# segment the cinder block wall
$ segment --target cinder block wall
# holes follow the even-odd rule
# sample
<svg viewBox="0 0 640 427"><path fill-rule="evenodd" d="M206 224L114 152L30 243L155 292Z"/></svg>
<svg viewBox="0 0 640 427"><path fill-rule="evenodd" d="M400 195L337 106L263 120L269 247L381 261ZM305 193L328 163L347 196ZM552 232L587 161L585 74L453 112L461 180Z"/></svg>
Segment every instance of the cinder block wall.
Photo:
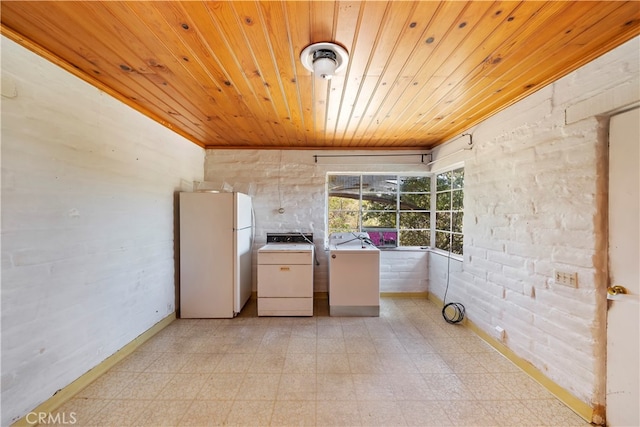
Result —
<svg viewBox="0 0 640 427"><path fill-rule="evenodd" d="M204 150L30 52L2 37L2 159L2 303L2 413L1 426L9 425L108 357L175 310L174 263L174 192L191 189L193 180L202 180Z"/></svg>
<svg viewBox="0 0 640 427"><path fill-rule="evenodd" d="M327 172L389 172L393 173L428 172L427 165L420 163L420 156L411 159L412 165L391 163L397 161L393 156L381 161L379 157L352 158L354 157L321 159L316 163L313 155L367 154L384 155L382 151L369 151L329 152L306 150L207 150L205 164L205 179L210 187L218 189L228 186L236 191L245 192L252 196L256 215L256 238L254 252L264 244L267 232L312 232L320 265L314 269L314 291L327 292L328 258L324 246L325 233L324 226L326 215L325 188ZM381 292L425 292L427 288L427 251L404 251L400 252L382 251L381 256ZM254 256L254 291L256 287L256 256ZM284 208L284 213L278 213L280 207ZM400 154L396 152L386 154Z"/></svg>
<svg viewBox="0 0 640 427"><path fill-rule="evenodd" d="M453 161L465 160L465 176L464 261L451 261L447 301L463 302L468 318L495 338L500 338L494 327L499 326L505 329L504 344L555 382L592 407L605 404L604 381L606 337L606 289L607 285L606 206L608 109L616 107L616 94L626 94L619 98L640 100L639 72L640 58L640 39L636 38L503 111L473 129L474 149L448 157ZM429 260L429 290L442 299L446 288L447 259L432 253ZM567 121L568 111L574 113L576 105L589 104L592 98L595 105L603 100L611 101L609 106L593 105L591 109L603 114L600 118L588 114L582 119ZM556 283L555 271L577 273L577 288Z"/></svg>

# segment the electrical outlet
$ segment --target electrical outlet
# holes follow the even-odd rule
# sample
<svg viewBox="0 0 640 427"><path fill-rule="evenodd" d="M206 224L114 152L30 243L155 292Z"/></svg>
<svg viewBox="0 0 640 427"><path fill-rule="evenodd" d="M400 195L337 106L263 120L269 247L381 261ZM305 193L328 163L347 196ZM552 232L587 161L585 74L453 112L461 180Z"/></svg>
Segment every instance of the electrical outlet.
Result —
<svg viewBox="0 0 640 427"><path fill-rule="evenodd" d="M558 284L570 287L577 288L578 286L577 276L577 272L572 272L574 273L559 271L555 270L555 283Z"/></svg>

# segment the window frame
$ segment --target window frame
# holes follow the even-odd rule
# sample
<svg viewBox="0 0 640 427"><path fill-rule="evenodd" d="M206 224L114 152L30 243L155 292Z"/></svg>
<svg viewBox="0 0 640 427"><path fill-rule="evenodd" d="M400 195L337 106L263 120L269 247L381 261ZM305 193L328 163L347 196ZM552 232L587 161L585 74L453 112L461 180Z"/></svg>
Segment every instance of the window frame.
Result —
<svg viewBox="0 0 640 427"><path fill-rule="evenodd" d="M339 175L346 176L355 176L359 177L358 209L357 213L358 231L368 228L364 226L363 215L366 211L363 205L363 177L375 175L382 176L393 176L397 182L395 193L396 202L395 213L395 231L400 242L402 232L408 230L428 230L430 243L426 246L408 246L382 247L387 250L416 250L420 249L432 251L454 258L462 259L463 255L441 249L436 248L436 211L437 179L438 175L459 169L464 173L464 162L453 164L441 169L425 172L370 172L354 171L348 172L344 171L326 172L325 179L325 246L328 247L330 210L330 187L330 177ZM427 212L429 216L429 229L403 229L400 220L402 212L408 212L400 209L402 196L400 180L406 177L430 177L430 186L428 194L418 191L407 191L406 194L427 194L430 199L428 208L417 212ZM449 233L461 235L464 240L464 229L459 233L452 231L452 217L449 221ZM460 189L464 199L464 178ZM464 205L461 210L455 212L464 212ZM450 188L448 192L454 192Z"/></svg>
<svg viewBox="0 0 640 427"><path fill-rule="evenodd" d="M433 175L432 184L432 192L433 196L432 203L432 229L430 250L437 253L457 259L462 260L464 255L464 195L465 191L464 178L465 167L463 162L452 164L446 167L432 171ZM459 189L451 188L439 191L437 189L437 177L439 175L458 170L462 168L463 176L462 185ZM438 248L436 241L436 235L438 231L444 231L452 235L460 235L462 238L462 254L458 254L452 251L452 240L450 239L449 250ZM437 194L446 192L451 193L449 209L445 210L437 210ZM447 212L450 214L448 231L437 228L437 212ZM462 212L462 219L461 232L453 232L453 213ZM453 191L462 191L462 209L453 210Z"/></svg>

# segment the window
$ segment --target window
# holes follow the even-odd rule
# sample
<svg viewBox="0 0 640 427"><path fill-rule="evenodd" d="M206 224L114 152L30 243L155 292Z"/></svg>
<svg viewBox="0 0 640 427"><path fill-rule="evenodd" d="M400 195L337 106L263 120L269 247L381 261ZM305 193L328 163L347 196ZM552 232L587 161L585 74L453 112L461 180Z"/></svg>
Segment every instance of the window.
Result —
<svg viewBox="0 0 640 427"><path fill-rule="evenodd" d="M462 226L463 168L434 175L348 174L327 174L327 204L328 210L327 235L336 232L367 232L374 243L380 247L434 247L460 255L462 254Z"/></svg>
<svg viewBox="0 0 640 427"><path fill-rule="evenodd" d="M439 249L459 255L463 254L463 236L462 232L463 218L463 192L464 170L460 168L448 172L440 173L436 176L435 229L435 248Z"/></svg>
<svg viewBox="0 0 640 427"><path fill-rule="evenodd" d="M328 233L338 232L361 231L368 232L371 239L377 246L384 247L407 246L430 246L430 208L431 176L410 176L381 174L359 175L328 174Z"/></svg>

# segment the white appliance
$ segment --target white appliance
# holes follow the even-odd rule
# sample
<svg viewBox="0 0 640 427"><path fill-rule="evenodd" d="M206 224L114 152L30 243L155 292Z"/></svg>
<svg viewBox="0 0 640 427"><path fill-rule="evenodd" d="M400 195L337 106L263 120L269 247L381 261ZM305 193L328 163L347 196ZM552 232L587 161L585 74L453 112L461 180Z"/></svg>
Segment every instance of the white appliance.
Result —
<svg viewBox="0 0 640 427"><path fill-rule="evenodd" d="M380 300L380 251L371 241L367 233L363 232L356 233L332 233L329 238L329 316L379 316Z"/></svg>
<svg viewBox="0 0 640 427"><path fill-rule="evenodd" d="M183 192L179 194L180 234L180 318L231 318L238 314L251 295L252 287L252 262L253 214L251 198L245 194L234 192L223 193L209 192Z"/></svg>
<svg viewBox="0 0 640 427"><path fill-rule="evenodd" d="M313 294L314 246L312 242L313 234L290 233L286 234L267 233L267 244L258 250L257 306L258 316L313 316Z"/></svg>

